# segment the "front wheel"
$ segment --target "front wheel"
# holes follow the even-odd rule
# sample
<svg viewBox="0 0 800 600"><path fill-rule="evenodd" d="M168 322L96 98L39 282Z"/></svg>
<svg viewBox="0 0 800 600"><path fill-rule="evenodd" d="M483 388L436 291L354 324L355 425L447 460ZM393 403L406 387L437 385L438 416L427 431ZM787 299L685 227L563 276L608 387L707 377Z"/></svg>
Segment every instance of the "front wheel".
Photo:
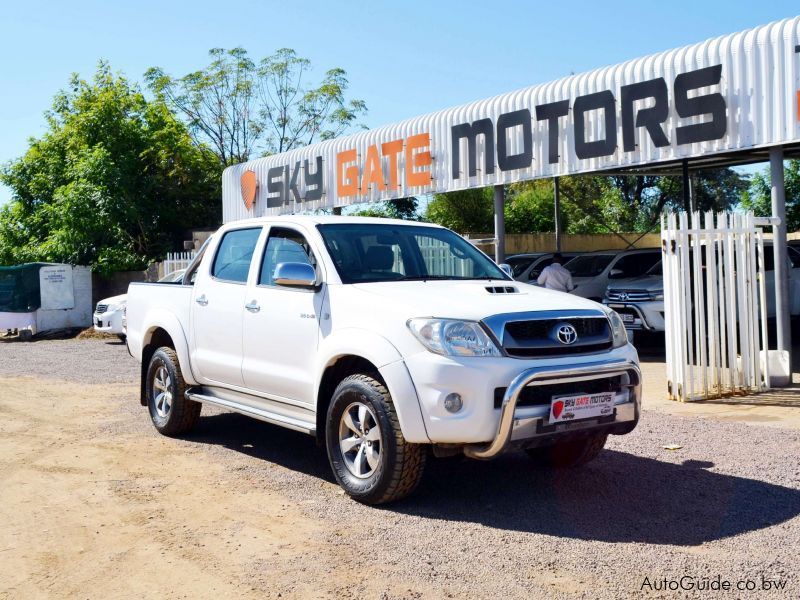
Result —
<svg viewBox="0 0 800 600"><path fill-rule="evenodd" d="M326 429L326 443L330 464L339 485L354 499L365 504L380 504L398 500L412 493L421 480L426 457L423 446L406 442L402 434L392 399L386 387L371 375L358 374L346 378L336 387L328 411Z"/></svg>
<svg viewBox="0 0 800 600"><path fill-rule="evenodd" d="M202 406L200 403L185 399L186 386L175 351L168 347L161 347L153 355L148 367L146 383L146 394L150 416L154 426L162 434L168 436L178 436L191 430L198 422Z"/></svg>
<svg viewBox="0 0 800 600"><path fill-rule="evenodd" d="M559 468L570 468L582 466L595 459L604 448L608 435L604 434L592 434L588 436L555 444L550 446L527 449L526 453L538 463L544 466Z"/></svg>

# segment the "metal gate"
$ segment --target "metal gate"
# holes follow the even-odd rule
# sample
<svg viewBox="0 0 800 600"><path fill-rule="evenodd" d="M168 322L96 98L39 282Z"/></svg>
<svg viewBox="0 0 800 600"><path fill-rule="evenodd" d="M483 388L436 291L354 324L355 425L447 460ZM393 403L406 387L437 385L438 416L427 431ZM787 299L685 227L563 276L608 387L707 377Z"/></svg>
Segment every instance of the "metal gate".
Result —
<svg viewBox="0 0 800 600"><path fill-rule="evenodd" d="M760 225L768 224L770 219L757 219L751 214L709 213L693 213L690 220L686 213L670 214L662 219L662 244L666 332L665 337L668 388L670 399L684 402L766 390L769 386L768 346L764 238Z"/></svg>

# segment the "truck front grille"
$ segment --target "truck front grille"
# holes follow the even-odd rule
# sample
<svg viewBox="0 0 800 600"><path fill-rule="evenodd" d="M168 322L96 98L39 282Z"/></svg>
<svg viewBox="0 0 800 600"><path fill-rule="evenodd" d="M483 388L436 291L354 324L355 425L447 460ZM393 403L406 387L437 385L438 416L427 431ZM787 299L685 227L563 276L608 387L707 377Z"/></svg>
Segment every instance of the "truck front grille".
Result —
<svg viewBox="0 0 800 600"><path fill-rule="evenodd" d="M106 312L108 308L108 305L104 304L97 304L95 313L98 314L102 314Z"/></svg>
<svg viewBox="0 0 800 600"><path fill-rule="evenodd" d="M607 295L608 300L626 302L640 302L649 301L651 298L650 293L645 291L625 290L608 290L606 295Z"/></svg>
<svg viewBox="0 0 800 600"><path fill-rule="evenodd" d="M594 394L606 392L612 392L619 393L622 389L621 376L616 377L597 379L593 380L547 385L530 386L523 388L520 394L517 407L536 406L549 406L554 396L560 396L586 394ZM499 387L494 389L494 408L499 409L502 405L502 401L506 391L507 387Z"/></svg>
<svg viewBox="0 0 800 600"><path fill-rule="evenodd" d="M593 353L610 350L613 343L608 321L603 315L598 317L552 318L534 319L508 322L505 326L503 338L503 347L510 356L520 358L550 357L555 356ZM572 326L577 338L569 344L559 337L558 332L560 327L566 325Z"/></svg>

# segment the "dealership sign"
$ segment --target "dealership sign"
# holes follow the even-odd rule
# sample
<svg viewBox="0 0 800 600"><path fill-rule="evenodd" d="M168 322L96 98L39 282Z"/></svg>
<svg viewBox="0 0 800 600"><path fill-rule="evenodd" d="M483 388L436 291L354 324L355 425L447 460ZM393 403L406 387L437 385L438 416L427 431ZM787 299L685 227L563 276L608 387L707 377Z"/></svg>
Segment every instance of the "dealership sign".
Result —
<svg viewBox="0 0 800 600"><path fill-rule="evenodd" d="M223 218L225 222L259 215L292 213L356 203L494 185L558 175L578 174L667 162L713 154L800 142L800 16L762 27L516 91L368 131L229 167L223 174Z"/></svg>

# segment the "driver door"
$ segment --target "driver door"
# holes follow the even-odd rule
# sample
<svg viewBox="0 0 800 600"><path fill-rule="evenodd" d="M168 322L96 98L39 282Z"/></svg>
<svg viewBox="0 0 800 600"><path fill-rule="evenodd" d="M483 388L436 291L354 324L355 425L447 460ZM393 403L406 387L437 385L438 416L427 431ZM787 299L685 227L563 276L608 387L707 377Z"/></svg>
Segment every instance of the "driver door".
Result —
<svg viewBox="0 0 800 600"><path fill-rule="evenodd" d="M243 329L243 352L242 371L245 387L252 391L310 405L314 404L314 389L313 372L319 333L319 322L322 318L325 286L321 285L314 289L305 289L277 286L273 280L275 269L281 263L308 263L317 270L317 279L321 281L321 268L317 263L314 252L303 234L298 229L283 227L271 227L264 249L257 279L247 287L246 301L249 308L244 312Z"/></svg>

